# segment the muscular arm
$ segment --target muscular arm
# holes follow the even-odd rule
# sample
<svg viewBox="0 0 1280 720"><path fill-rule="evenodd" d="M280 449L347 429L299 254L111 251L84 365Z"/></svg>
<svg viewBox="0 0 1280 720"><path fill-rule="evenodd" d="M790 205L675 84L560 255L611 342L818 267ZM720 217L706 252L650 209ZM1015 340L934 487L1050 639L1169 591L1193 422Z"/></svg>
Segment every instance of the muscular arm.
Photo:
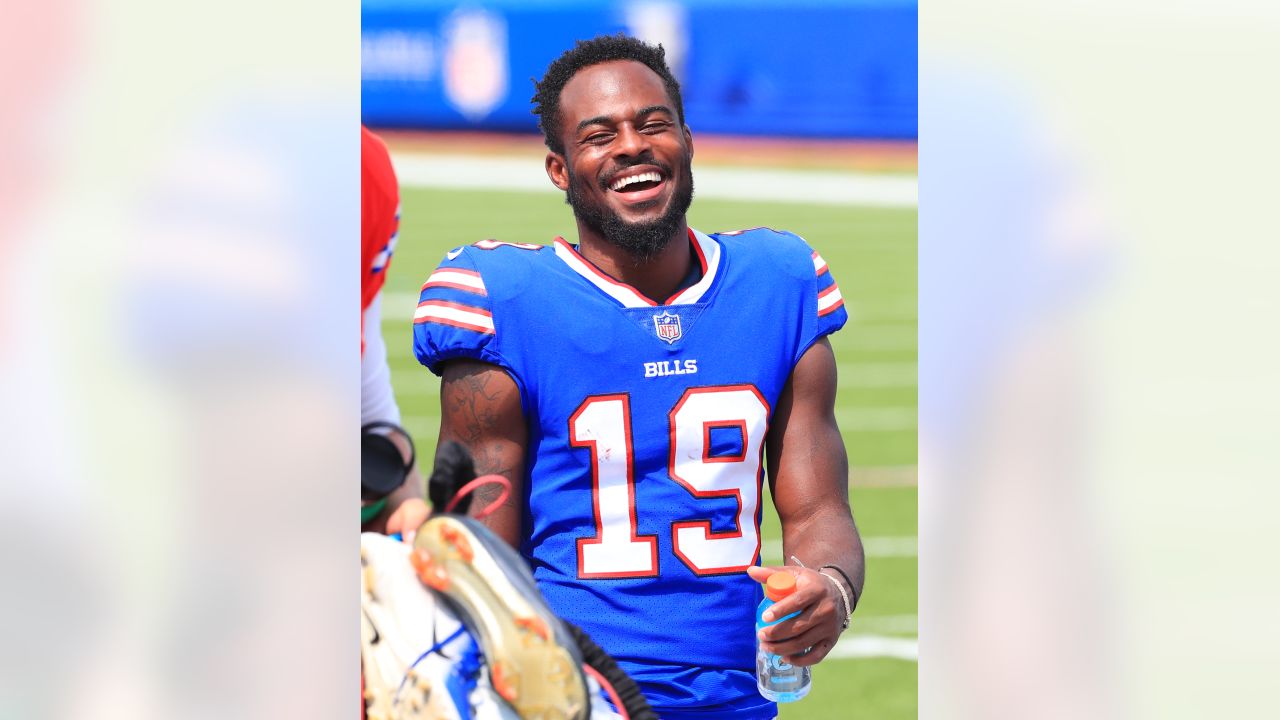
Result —
<svg viewBox="0 0 1280 720"><path fill-rule="evenodd" d="M785 558L798 557L808 569L788 567L797 577L797 593L777 604L777 617L804 608L800 617L766 629L764 638L771 651L788 656L797 664L810 665L823 659L839 638L844 618L843 600L835 586L821 574L830 574L851 593L850 602L861 595L864 573L864 554L848 501L848 460L835 418L836 366L830 343L824 338L810 348L796 366L778 402L767 443L768 465L772 493L782 526ZM852 579L853 589L832 569L819 574L822 565L838 565ZM758 580L770 574L768 569L751 571ZM812 646L810 653L797 655Z"/></svg>
<svg viewBox="0 0 1280 720"><path fill-rule="evenodd" d="M482 521L513 547L518 547L521 535L524 465L528 434L517 385L507 373L495 365L469 360L454 360L445 365L442 379L440 443L456 441L473 455L477 474L501 474L510 480L512 491L502 506ZM476 491L472 507L479 510L495 500L501 489L483 486Z"/></svg>

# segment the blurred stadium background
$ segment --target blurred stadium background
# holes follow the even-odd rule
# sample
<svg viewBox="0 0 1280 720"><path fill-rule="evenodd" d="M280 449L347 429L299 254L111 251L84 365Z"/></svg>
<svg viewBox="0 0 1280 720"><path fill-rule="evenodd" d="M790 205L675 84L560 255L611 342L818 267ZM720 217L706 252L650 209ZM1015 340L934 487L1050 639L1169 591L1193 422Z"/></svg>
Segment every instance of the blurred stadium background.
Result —
<svg viewBox="0 0 1280 720"><path fill-rule="evenodd" d="M868 584L855 621L831 658L817 668L811 698L782 710L782 718L915 718L917 711L917 248L916 134L917 130L917 12L915 0L736 0L660 1L511 0L461 3L438 0L362 0L362 120L388 140L402 187L402 226L383 301L384 333L404 424L418 442L420 457L433 457L439 412L438 381L413 359L409 326L420 285L448 249L485 238L546 244L556 235L573 236L572 214L542 173L543 148L529 104L533 81L553 58L580 38L620 31L663 44L683 87L687 121L695 134L697 194L690 223L708 232L766 225L799 232L828 260L845 296L852 320L833 340L839 363L838 415L851 460L850 494L868 553ZM776 518L766 503L764 563L782 562Z"/></svg>

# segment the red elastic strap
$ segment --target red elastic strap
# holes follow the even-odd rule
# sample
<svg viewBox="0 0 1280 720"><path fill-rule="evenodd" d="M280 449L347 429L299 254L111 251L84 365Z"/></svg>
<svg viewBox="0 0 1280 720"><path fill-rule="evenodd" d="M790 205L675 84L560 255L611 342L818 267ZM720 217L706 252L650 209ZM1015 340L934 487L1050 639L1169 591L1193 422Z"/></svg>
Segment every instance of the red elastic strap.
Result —
<svg viewBox="0 0 1280 720"><path fill-rule="evenodd" d="M489 505L475 515L476 518L484 518L493 512L506 501L511 491L511 483L506 477L496 474L491 474L478 477L467 483L461 488L457 492L444 509L446 513L453 511L461 499L483 485L498 484L503 488L501 494Z"/></svg>
<svg viewBox="0 0 1280 720"><path fill-rule="evenodd" d="M616 691L610 683L604 678L602 674L593 667L589 665L584 665L583 669L594 678L607 693L615 709L623 720L630 720L630 716Z"/></svg>

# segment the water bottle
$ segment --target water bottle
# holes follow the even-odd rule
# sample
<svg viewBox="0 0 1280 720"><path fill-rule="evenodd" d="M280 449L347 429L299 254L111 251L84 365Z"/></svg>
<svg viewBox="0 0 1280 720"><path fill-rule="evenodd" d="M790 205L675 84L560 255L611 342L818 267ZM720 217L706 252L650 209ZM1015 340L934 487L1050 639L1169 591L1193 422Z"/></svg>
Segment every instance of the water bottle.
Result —
<svg viewBox="0 0 1280 720"><path fill-rule="evenodd" d="M794 666L783 661L782 656L766 652L760 646L757 634L756 671L758 688L761 695L769 700L781 703L797 701L805 697L811 688L811 673L809 667ZM790 595L795 591L795 578L790 572L780 571L770 575L765 585L765 597L757 608L756 625L757 633L763 628L797 616L798 611L770 622L763 621L763 613L781 599Z"/></svg>

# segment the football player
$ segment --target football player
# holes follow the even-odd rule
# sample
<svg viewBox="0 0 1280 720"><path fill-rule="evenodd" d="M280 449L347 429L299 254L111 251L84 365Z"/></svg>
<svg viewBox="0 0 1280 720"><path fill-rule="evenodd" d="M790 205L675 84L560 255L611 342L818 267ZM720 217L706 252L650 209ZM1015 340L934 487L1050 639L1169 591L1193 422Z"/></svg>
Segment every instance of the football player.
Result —
<svg viewBox="0 0 1280 720"><path fill-rule="evenodd" d="M431 502L437 512L429 521L409 435L398 426L399 412L392 392L380 322L380 295L399 229L398 187L387 150L381 140L362 126L362 528L367 531L361 534L361 614L362 717L371 720L505 718L583 720L655 720L634 682L582 631L559 620L543 601L523 560L485 527L466 517L470 491L489 483L507 484L500 475L477 479L471 457L457 444L442 445L430 480Z"/></svg>
<svg viewBox="0 0 1280 720"><path fill-rule="evenodd" d="M762 596L760 583L772 572L794 573L798 591L772 608L773 616L799 615L761 631L762 646L798 665L813 665L828 655L848 623L863 586L863 552L848 502L847 458L834 415L836 364L827 336L844 326L848 313L824 258L794 234L764 228L709 234L689 227L685 215L693 196L693 139L684 117L680 90L661 49L619 35L580 42L550 65L533 98L547 147L545 172L574 210L578 243L556 237L550 246L489 240L451 250L423 287L414 325L415 354L442 382L441 442L456 441L473 451L479 473L505 476L513 491L484 522L526 557L552 610L585 629L635 680L663 719L720 717L773 718L778 710L756 690L754 611ZM786 567L759 568L762 482L766 471L783 532Z"/></svg>
<svg viewBox="0 0 1280 720"><path fill-rule="evenodd" d="M398 184L388 152L382 140L361 125L361 190L362 212L361 293L361 363L362 383L361 424L365 430L362 442L362 529L411 534L427 517L427 508L421 496L421 478L412 461L412 446L406 433L399 429L400 414L392 391L386 349L381 333L381 293L398 236L400 213ZM379 472L385 468L401 469L397 472Z"/></svg>

